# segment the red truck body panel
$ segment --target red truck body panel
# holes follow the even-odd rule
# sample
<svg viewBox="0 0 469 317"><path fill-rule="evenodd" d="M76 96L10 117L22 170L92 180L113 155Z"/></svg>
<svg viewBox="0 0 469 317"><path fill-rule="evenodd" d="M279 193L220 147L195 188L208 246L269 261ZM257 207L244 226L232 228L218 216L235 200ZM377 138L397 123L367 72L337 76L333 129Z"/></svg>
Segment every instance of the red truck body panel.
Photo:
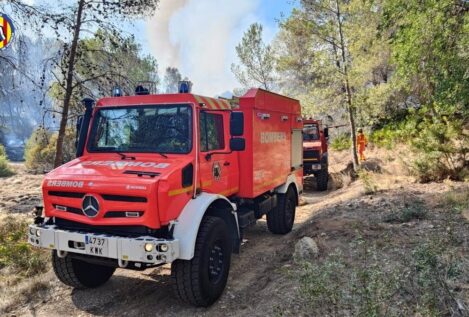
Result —
<svg viewBox="0 0 469 317"><path fill-rule="evenodd" d="M259 89L250 89L240 100L239 110L243 112L245 117L245 128L246 150L238 153L240 165L240 189L238 195L243 198L254 198L284 183L291 172L292 132L295 129L301 130L303 126L301 118L301 107L299 101Z"/></svg>

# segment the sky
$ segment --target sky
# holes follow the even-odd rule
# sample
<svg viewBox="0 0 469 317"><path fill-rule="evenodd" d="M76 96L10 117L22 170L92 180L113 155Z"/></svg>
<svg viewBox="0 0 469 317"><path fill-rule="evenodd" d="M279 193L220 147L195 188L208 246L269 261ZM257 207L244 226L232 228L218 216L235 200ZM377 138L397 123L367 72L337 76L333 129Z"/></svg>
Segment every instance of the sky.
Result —
<svg viewBox="0 0 469 317"><path fill-rule="evenodd" d="M220 95L235 88L240 86L231 71L231 64L237 62L235 48L250 24L257 22L263 24L265 40L269 43L275 35L278 29L278 20L282 14L288 15L296 2L292 0L162 0L159 9L150 20L137 23L135 27L139 30L137 39L143 46L144 50L152 54L158 61L161 72L168 66L178 67L183 75L188 77L193 83L193 91L197 93L212 96Z"/></svg>
<svg viewBox="0 0 469 317"><path fill-rule="evenodd" d="M278 20L284 15L288 16L293 7L297 5L298 0L160 0L159 8L151 18L144 20L137 20L125 27L126 33L135 35L137 42L141 44L143 53L153 55L158 62L161 78L166 67L177 67L184 77L188 77L193 83L193 89L195 93L211 96L224 95L229 91L240 87L231 71L231 64L237 62L235 47L241 40L244 33L252 23L258 22L264 26L264 38L266 42L271 42L278 30ZM39 4L44 3L52 6L56 0L22 0L30 4Z"/></svg>

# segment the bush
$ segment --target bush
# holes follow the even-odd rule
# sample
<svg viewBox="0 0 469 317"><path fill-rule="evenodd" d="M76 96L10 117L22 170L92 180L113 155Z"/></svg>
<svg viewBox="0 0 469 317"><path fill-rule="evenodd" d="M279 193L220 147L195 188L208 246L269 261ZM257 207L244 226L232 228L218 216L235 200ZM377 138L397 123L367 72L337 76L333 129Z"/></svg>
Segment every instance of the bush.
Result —
<svg viewBox="0 0 469 317"><path fill-rule="evenodd" d="M7 159L5 150L4 146L0 144L0 177L5 177L12 176L14 173L10 168L8 164L8 159Z"/></svg>
<svg viewBox="0 0 469 317"><path fill-rule="evenodd" d="M426 241L409 250L404 251L394 259L383 256L383 252L375 245L371 245L366 239L359 237L349 245L350 254L344 254L339 251L335 251L323 260L303 263L297 276L300 284L300 294L313 315L318 316L465 316L463 310L458 310L460 301L456 298L451 286L453 282L464 276L465 268L462 255L453 250L449 250L447 243L440 241Z"/></svg>
<svg viewBox="0 0 469 317"><path fill-rule="evenodd" d="M53 169L57 139L58 133L53 133L43 128L38 128L33 133L26 143L25 152L25 164L28 169L37 172L45 172ZM75 134L74 129L67 128L65 136L63 149L64 153L64 163L73 159L75 155Z"/></svg>
<svg viewBox="0 0 469 317"><path fill-rule="evenodd" d="M422 203L415 203L415 204L407 206L398 212L393 212L389 214L385 215L383 221L389 223L405 223L409 222L413 220L421 220L426 218L427 214L426 210Z"/></svg>
<svg viewBox="0 0 469 317"><path fill-rule="evenodd" d="M365 170L361 169L359 170L358 171L358 176L359 178L362 182L365 190L365 194L369 195L372 194L376 193L378 191L378 187L376 183L373 178L373 174Z"/></svg>
<svg viewBox="0 0 469 317"><path fill-rule="evenodd" d="M456 191L451 191L445 194L443 201L446 206L452 211L456 213L460 213L465 210L469 210L469 189L462 189L464 190Z"/></svg>
<svg viewBox="0 0 469 317"><path fill-rule="evenodd" d="M350 135L346 134L340 134L333 139L330 145L332 149L338 151L347 150L351 148L351 139Z"/></svg>
<svg viewBox="0 0 469 317"><path fill-rule="evenodd" d="M9 268L11 272L25 276L32 276L39 273L45 272L48 268L48 255L43 251L33 249L28 243L26 239L27 236L28 224L25 222L24 222L11 217L4 219L0 225L0 269L7 267Z"/></svg>
<svg viewBox="0 0 469 317"><path fill-rule="evenodd" d="M456 113L452 116L442 113L448 107L440 106L433 107L423 106L419 109L410 111L405 119L397 123L391 123L373 132L370 138L372 142L378 146L392 149L395 144L404 143L410 146L414 158L407 161L413 175L421 182L440 181L446 178L457 180L464 180L469 174L468 158L469 152L469 136L467 131L464 127L468 119ZM437 112L441 108L442 114Z"/></svg>

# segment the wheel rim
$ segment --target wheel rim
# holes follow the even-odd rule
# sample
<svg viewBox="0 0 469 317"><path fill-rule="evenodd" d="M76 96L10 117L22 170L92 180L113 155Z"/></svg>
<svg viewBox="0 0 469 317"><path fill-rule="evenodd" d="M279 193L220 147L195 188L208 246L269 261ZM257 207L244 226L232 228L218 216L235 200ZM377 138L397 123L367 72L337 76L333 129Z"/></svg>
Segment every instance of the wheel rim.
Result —
<svg viewBox="0 0 469 317"><path fill-rule="evenodd" d="M214 284L218 283L222 279L224 266L224 251L221 245L221 241L217 241L212 246L209 251L209 260L208 264L209 278L210 282Z"/></svg>

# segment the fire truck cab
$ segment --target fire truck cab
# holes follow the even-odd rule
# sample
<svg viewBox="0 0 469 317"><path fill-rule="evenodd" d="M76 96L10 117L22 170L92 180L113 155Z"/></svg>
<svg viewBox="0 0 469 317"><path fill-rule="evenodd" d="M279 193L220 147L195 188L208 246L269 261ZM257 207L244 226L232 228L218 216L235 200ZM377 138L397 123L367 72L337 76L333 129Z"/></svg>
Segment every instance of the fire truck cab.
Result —
<svg viewBox="0 0 469 317"><path fill-rule="evenodd" d="M77 158L57 168L46 175L42 184L44 207L38 209L34 224L29 227L28 238L32 245L52 250L52 264L58 279L74 288L87 288L98 287L110 279L116 268L141 270L169 263L175 292L182 300L196 306L208 306L218 299L226 285L232 252L239 253L244 229L266 215L268 229L275 234L286 234L292 230L296 207L303 189L302 134L303 125L299 101L259 89L252 89L239 99L239 105L233 105L226 100L211 98L188 93L186 88L186 93L157 95L142 94L135 96L101 98L96 104L90 99L84 100L86 110L78 125Z"/></svg>
<svg viewBox="0 0 469 317"><path fill-rule="evenodd" d="M327 190L328 184L328 145L327 141L329 136L327 127L324 128L320 120L308 119L304 119L303 138L303 153L304 171L305 175L309 175L313 174L315 176L318 190L323 191Z"/></svg>

